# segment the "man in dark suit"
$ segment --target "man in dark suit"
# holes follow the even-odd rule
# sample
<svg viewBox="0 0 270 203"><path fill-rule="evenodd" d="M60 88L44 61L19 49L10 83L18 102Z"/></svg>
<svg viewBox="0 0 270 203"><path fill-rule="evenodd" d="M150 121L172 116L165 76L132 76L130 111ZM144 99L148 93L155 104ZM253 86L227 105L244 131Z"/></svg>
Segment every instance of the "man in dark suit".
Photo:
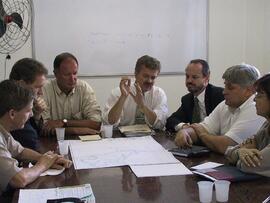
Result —
<svg viewBox="0 0 270 203"><path fill-rule="evenodd" d="M186 74L186 78L185 82L187 88L190 93L184 95L181 99L181 105L179 109L175 112L167 119L166 128L168 131L175 132L183 128L185 124L197 123L201 121L212 112L219 103L224 100L223 92L223 88L214 86L209 83L210 72L208 63L201 59L196 59L191 61L190 62L185 70Z"/></svg>

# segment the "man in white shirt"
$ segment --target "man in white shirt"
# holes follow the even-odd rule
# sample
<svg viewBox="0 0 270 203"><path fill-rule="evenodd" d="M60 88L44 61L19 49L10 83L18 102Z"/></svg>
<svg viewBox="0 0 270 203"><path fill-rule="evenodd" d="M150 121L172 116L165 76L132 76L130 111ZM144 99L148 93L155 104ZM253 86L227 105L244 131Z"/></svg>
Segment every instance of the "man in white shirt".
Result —
<svg viewBox="0 0 270 203"><path fill-rule="evenodd" d="M133 84L130 77L123 77L118 88L112 90L112 92L108 99L104 109L103 116L104 122L115 126L122 125L142 124L145 123L156 129L162 129L164 128L168 112L167 99L165 92L160 88L154 85L155 80L160 72L160 62L156 59L147 55L140 57L137 61L135 69L135 81Z"/></svg>
<svg viewBox="0 0 270 203"><path fill-rule="evenodd" d="M253 66L246 64L233 66L227 69L223 75L225 87L223 94L224 94L225 101L221 102L208 117L205 118L201 123L197 124L196 123L186 127L178 132L175 139L176 145L183 147L191 147L193 143L201 142L209 148L214 151L224 154L228 146L239 144L256 133L266 119L256 114L255 103L253 100L255 91L253 85L253 83L259 78L259 71Z"/></svg>

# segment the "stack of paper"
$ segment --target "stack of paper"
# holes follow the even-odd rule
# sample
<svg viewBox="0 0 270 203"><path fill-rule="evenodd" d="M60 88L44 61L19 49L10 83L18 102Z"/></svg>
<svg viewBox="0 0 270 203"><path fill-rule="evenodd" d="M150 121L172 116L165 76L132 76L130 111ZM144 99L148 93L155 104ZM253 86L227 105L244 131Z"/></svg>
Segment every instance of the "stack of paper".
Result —
<svg viewBox="0 0 270 203"><path fill-rule="evenodd" d="M136 124L138 125L123 126L119 127L120 132L124 134L124 135L128 137L135 136L143 136L150 135L154 134L154 131L151 130L148 125L144 124Z"/></svg>
<svg viewBox="0 0 270 203"><path fill-rule="evenodd" d="M84 185L73 186L67 187L54 188L46 189L21 189L19 195L19 199L18 203L27 203L31 202L38 203L43 203L50 202L49 200L53 201L54 200L59 199L59 203L61 198L63 200L60 202L71 202L72 198L74 201L75 199L82 200L87 203L95 203L95 198L90 184L86 184Z"/></svg>

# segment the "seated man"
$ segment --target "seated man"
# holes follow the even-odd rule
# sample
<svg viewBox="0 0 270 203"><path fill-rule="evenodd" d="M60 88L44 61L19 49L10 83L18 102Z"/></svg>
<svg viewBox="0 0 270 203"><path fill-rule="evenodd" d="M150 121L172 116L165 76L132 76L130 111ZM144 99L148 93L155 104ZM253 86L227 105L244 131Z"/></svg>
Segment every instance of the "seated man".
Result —
<svg viewBox="0 0 270 203"><path fill-rule="evenodd" d="M255 86L257 93L255 97L256 106L257 114L266 118L267 120L253 138L248 139L243 143L239 145L232 147L228 147L227 152L226 150L226 155L230 162L234 164L243 171L251 173L255 173L269 177L270 177L270 124L269 126L270 118L270 74L268 74L256 81Z"/></svg>
<svg viewBox="0 0 270 203"><path fill-rule="evenodd" d="M120 125L126 125L141 124L145 123L151 126L156 129L163 129L165 124L168 112L167 101L167 97L162 89L154 85L155 80L160 72L160 62L156 59L147 55L140 57L137 61L135 69L135 83L132 85L130 77L124 77L121 79L119 87L113 90L107 101L105 105L103 118L104 122L115 126Z"/></svg>
<svg viewBox="0 0 270 203"><path fill-rule="evenodd" d="M23 146L35 150L37 149L37 144L40 131L41 124L40 117L42 112L46 107L45 101L41 98L42 94L42 88L46 81L47 69L39 62L33 59L29 58L23 58L15 63L12 69L10 74L9 79L17 81L26 87L32 89L35 94L33 105L33 109L34 115L25 123L24 128L15 130L16 131L11 131L11 134L15 140L17 140Z"/></svg>
<svg viewBox="0 0 270 203"><path fill-rule="evenodd" d="M178 146L185 147L190 147L194 143L201 142L209 148L214 151L224 154L224 153L228 146L239 144L245 140L257 131L265 120L262 116L257 116L255 111L254 94L255 92L253 84L259 77L259 71L253 66L245 64L238 65L228 68L223 75L225 87L224 92L225 101L221 102L208 117L206 117L200 124L193 124L189 127L185 127L177 133L175 141Z"/></svg>
<svg viewBox="0 0 270 203"><path fill-rule="evenodd" d="M43 130L43 134L48 135L55 132L55 128L60 127L66 127L66 134L78 135L95 134L100 130L101 120L101 112L100 107L97 103L94 91L88 84L88 83L81 80L77 80L78 66L78 61L71 53L63 53L55 57L54 64L54 72L56 79L52 80L43 87L44 98L48 107L42 114L44 121Z"/></svg>
<svg viewBox="0 0 270 203"><path fill-rule="evenodd" d="M19 142L15 141L10 134L10 131L23 128L25 123L32 114L32 110L34 94L29 88L22 87L14 81L10 80L5 80L0 83L0 159L0 196L10 186L14 188L21 188L32 182L36 179L45 171L50 167L59 168L63 167L67 168L71 166L72 162L56 154L49 152L41 154L30 149L22 147ZM27 160L37 162L32 168L19 168L17 160ZM27 136L26 134L21 136Z"/></svg>
<svg viewBox="0 0 270 203"><path fill-rule="evenodd" d="M185 124L196 123L201 122L205 117L209 115L220 102L224 100L223 92L223 88L212 86L209 82L210 73L209 66L207 62L201 59L197 59L190 61L185 71L186 73L186 79L185 83L187 88L190 93L184 95L181 99L181 105L179 109L170 116L167 120L166 125L166 129L171 132L175 132L181 129Z"/></svg>

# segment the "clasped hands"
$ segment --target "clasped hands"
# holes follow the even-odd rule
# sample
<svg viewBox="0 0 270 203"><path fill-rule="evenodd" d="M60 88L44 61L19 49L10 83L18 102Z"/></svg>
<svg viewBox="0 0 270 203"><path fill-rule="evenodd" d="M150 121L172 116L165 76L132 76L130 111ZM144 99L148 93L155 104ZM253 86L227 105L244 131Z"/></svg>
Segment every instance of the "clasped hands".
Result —
<svg viewBox="0 0 270 203"><path fill-rule="evenodd" d="M141 110L144 106L144 96L141 88L139 84L135 82L134 84L136 92L132 91L131 86L131 79L128 77L122 77L120 82L120 86L121 94L122 96L126 97L130 94Z"/></svg>
<svg viewBox="0 0 270 203"><path fill-rule="evenodd" d="M189 125L190 124L185 124L181 130L177 132L175 140L176 145L180 147L187 148L191 148L193 144L193 139L192 141L191 134L193 130L194 132L194 137L198 138L196 139L201 139L205 136L208 136L208 131L201 125L197 123L196 123Z"/></svg>
<svg viewBox="0 0 270 203"><path fill-rule="evenodd" d="M239 158L246 166L251 167L257 167L261 165L262 155L261 155L259 150L255 149L250 149L246 148L242 147L244 148L239 148L237 153L238 153Z"/></svg>
<svg viewBox="0 0 270 203"><path fill-rule="evenodd" d="M64 158L63 156L56 154L51 151L49 151L45 153L41 155L41 156L37 162L36 165L40 165L44 167L45 171L46 170L50 168L59 169L66 168L70 168L71 164L72 166L72 161L69 160Z"/></svg>

